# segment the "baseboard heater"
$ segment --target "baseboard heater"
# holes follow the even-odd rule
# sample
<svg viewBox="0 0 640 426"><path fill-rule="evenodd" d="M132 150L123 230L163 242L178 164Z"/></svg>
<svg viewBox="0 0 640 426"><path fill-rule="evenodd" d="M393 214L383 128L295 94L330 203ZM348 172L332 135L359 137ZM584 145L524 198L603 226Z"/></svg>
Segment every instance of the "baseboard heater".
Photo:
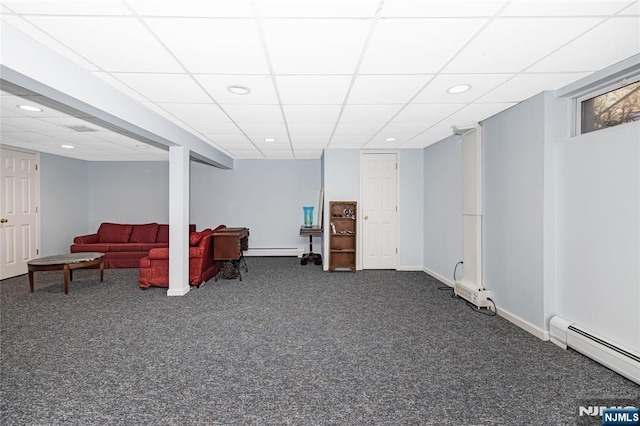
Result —
<svg viewBox="0 0 640 426"><path fill-rule="evenodd" d="M304 252L304 248L297 247L265 248L250 248L244 252L245 257L256 256L284 256L301 257Z"/></svg>
<svg viewBox="0 0 640 426"><path fill-rule="evenodd" d="M598 336L574 323L555 315L550 322L550 340L557 345L565 349L569 347L589 357L636 383L640 385L640 354L616 344L602 337Z"/></svg>

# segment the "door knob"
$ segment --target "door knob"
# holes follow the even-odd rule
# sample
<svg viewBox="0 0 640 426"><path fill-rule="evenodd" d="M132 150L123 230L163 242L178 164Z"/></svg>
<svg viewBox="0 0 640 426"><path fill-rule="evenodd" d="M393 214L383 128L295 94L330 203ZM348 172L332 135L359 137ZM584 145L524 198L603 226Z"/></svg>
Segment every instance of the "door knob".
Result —
<svg viewBox="0 0 640 426"><path fill-rule="evenodd" d="M0 223L7 223L8 221L8 219L4 218L0 218Z"/></svg>
<svg viewBox="0 0 640 426"><path fill-rule="evenodd" d="M364 218L364 220L368 220L368 215L365 215Z"/></svg>

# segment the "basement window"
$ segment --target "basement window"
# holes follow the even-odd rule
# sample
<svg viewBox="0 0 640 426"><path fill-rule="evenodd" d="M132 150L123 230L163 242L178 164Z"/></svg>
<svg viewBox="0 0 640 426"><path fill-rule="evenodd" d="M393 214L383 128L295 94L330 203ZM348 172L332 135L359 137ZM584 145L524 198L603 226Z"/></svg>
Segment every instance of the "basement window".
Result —
<svg viewBox="0 0 640 426"><path fill-rule="evenodd" d="M577 99L579 111L579 133L583 134L602 129L607 128L634 121L640 121L640 80L624 85L625 86L616 85L617 88L609 87L596 94L592 93Z"/></svg>

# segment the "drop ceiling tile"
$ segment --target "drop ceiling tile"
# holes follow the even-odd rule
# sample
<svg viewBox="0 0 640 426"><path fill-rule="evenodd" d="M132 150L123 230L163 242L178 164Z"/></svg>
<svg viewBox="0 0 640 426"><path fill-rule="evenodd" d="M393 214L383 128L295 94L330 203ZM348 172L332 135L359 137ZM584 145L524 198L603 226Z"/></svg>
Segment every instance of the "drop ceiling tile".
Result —
<svg viewBox="0 0 640 426"><path fill-rule="evenodd" d="M282 143L266 142L262 141L260 142L256 141L255 144L258 148L264 152L273 151L291 151L291 145L288 143Z"/></svg>
<svg viewBox="0 0 640 426"><path fill-rule="evenodd" d="M158 103L211 103L212 101L203 89L200 88L189 75L183 74L177 74L117 73L112 75L151 101Z"/></svg>
<svg viewBox="0 0 640 426"><path fill-rule="evenodd" d="M501 12L500 16L597 16L613 14L631 4L632 0L609 0L605 1L583 0L555 0L551 1L529 0L514 0Z"/></svg>
<svg viewBox="0 0 640 426"><path fill-rule="evenodd" d="M344 123L357 123L374 121L384 123L388 122L403 106L395 104L397 105L346 105L340 118L340 121Z"/></svg>
<svg viewBox="0 0 640 426"><path fill-rule="evenodd" d="M105 71L114 72L182 72L181 67L166 50L141 23L134 18L98 17L38 17L34 16L26 19L68 47Z"/></svg>
<svg viewBox="0 0 640 426"><path fill-rule="evenodd" d="M1 106L5 110L11 111L11 115L17 117L29 117L41 119L60 117L68 117L68 115L64 113L47 106L42 105L42 96L26 96L24 97L7 94L0 97ZM26 105L35 106L42 109L44 111L34 112L24 110L18 107L18 105Z"/></svg>
<svg viewBox="0 0 640 426"><path fill-rule="evenodd" d="M636 17L617 17L610 19L534 65L526 71L531 72L593 72L607 67L640 52L640 19ZM584 52L594 52L594 54L584 54Z"/></svg>
<svg viewBox="0 0 640 426"><path fill-rule="evenodd" d="M620 11L620 15L631 15L640 16L640 2L636 1L635 2L630 5L630 6L626 8L621 12Z"/></svg>
<svg viewBox="0 0 640 426"><path fill-rule="evenodd" d="M324 149L317 149L315 150L295 150L295 158L299 160L306 159L318 159L322 156L323 150Z"/></svg>
<svg viewBox="0 0 640 426"><path fill-rule="evenodd" d="M49 35L39 28L18 15L12 16L2 15L2 25L9 24L45 46L61 56L67 59L88 71L96 71L100 69L97 66L62 43Z"/></svg>
<svg viewBox="0 0 640 426"><path fill-rule="evenodd" d="M462 16L475 17L492 16L497 13L500 9L508 1L504 0L487 1L435 0L423 1L425 0L389 0L385 2L382 12L382 17L457 17Z"/></svg>
<svg viewBox="0 0 640 426"><path fill-rule="evenodd" d="M335 131L334 136L372 136L382 129L385 123L373 122L367 123L339 123Z"/></svg>
<svg viewBox="0 0 640 426"><path fill-rule="evenodd" d="M388 124L379 134L385 137L393 137L400 138L400 135L405 135L414 136L419 133L424 131L436 123L433 121L426 121L421 122L397 122L395 121Z"/></svg>
<svg viewBox="0 0 640 426"><path fill-rule="evenodd" d="M375 138L372 140L363 147L363 149L394 149L401 144L401 138L396 141L386 141L383 139L379 139ZM404 137L407 138L409 137Z"/></svg>
<svg viewBox="0 0 640 426"><path fill-rule="evenodd" d="M370 18L375 15L379 4L379 0L351 0L347 2L343 0L324 0L320 2L302 2L298 0L272 0L266 1L256 2L260 16L265 18L274 17L323 18L347 18L351 17L366 18Z"/></svg>
<svg viewBox="0 0 640 426"><path fill-rule="evenodd" d="M466 73L470 70L480 73L511 73L520 72L595 25L601 20L596 18L511 18L494 20L488 27L469 43L453 61L443 71L447 73Z"/></svg>
<svg viewBox="0 0 640 426"><path fill-rule="evenodd" d="M400 145L400 148L423 148L440 141L448 137L453 135L452 126L456 125L456 123L450 122L442 122L433 126L424 132Z"/></svg>
<svg viewBox="0 0 640 426"><path fill-rule="evenodd" d="M207 121L216 123L231 122L230 118L216 105L211 103L205 104L170 103L160 103L159 106L179 119L186 122L191 121L198 122Z"/></svg>
<svg viewBox="0 0 640 426"><path fill-rule="evenodd" d="M30 118L28 117L24 117L4 118L3 116L2 124L21 131L36 132L44 133L53 131L56 132L64 131L73 132L73 130L63 127L60 125L54 124L44 120Z"/></svg>
<svg viewBox="0 0 640 426"><path fill-rule="evenodd" d="M271 123L239 122L238 125L247 135L252 136L257 136L282 138L286 138L287 131L284 122Z"/></svg>
<svg viewBox="0 0 640 426"><path fill-rule="evenodd" d="M328 134L324 135L298 135L292 138L292 144L295 146L304 146L323 147L327 145L329 140L329 135Z"/></svg>
<svg viewBox="0 0 640 426"><path fill-rule="evenodd" d="M498 86L513 76L514 74L445 74L439 75L429 82L428 86L413 100L413 103L464 104L471 102ZM451 94L446 91L452 87L456 86L466 84L471 85L471 89L465 92L456 94Z"/></svg>
<svg viewBox="0 0 640 426"><path fill-rule="evenodd" d="M168 1L128 0L127 1L135 10L138 14L146 16L187 17L252 17L253 15L250 2L237 0L218 0L214 1L192 0Z"/></svg>
<svg viewBox="0 0 640 426"><path fill-rule="evenodd" d="M295 139L301 136L309 136L326 137L327 139L333 130L335 123L290 123L288 126L292 139L296 140Z"/></svg>
<svg viewBox="0 0 640 426"><path fill-rule="evenodd" d="M264 37L273 69L276 74L350 74L354 72L368 33L370 22L365 20L351 19L334 20L330 19L311 19L283 20L275 19L263 21Z"/></svg>
<svg viewBox="0 0 640 426"><path fill-rule="evenodd" d="M535 74L520 74L483 96L478 101L484 103L519 102L546 90L554 90L578 80L590 74L588 73L547 74Z"/></svg>
<svg viewBox="0 0 640 426"><path fill-rule="evenodd" d="M359 135L357 136L334 136L331 141L329 147L333 148L337 147L341 147L358 148L364 144L371 139L371 136Z"/></svg>
<svg viewBox="0 0 640 426"><path fill-rule="evenodd" d="M214 74L268 74L269 71L257 28L253 19L170 19L162 18L154 19L150 18L145 20L159 38L191 73Z"/></svg>
<svg viewBox="0 0 640 426"><path fill-rule="evenodd" d="M406 103L421 90L424 86L432 77L431 75L359 75L356 79L348 100L348 104L402 104Z"/></svg>
<svg viewBox="0 0 640 426"><path fill-rule="evenodd" d="M110 74L103 72L93 72L92 74L104 81L126 95L139 102L148 102L147 98Z"/></svg>
<svg viewBox="0 0 640 426"><path fill-rule="evenodd" d="M447 63L473 36L484 24L487 20L475 19L448 19L444 20L422 19L391 19L377 22L374 32L359 70L360 74L417 74L436 73L442 69ZM446 40L446 43L438 43L433 40Z"/></svg>
<svg viewBox="0 0 640 426"><path fill-rule="evenodd" d="M341 105L284 105L283 107L285 114L288 123L331 123L336 121L342 107Z"/></svg>
<svg viewBox="0 0 640 426"><path fill-rule="evenodd" d="M344 101L351 81L351 76L276 76L276 82L280 95L283 104L337 104L341 105Z"/></svg>
<svg viewBox="0 0 640 426"><path fill-rule="evenodd" d="M394 119L393 122L436 122L444 119L464 106L460 104L425 104L411 103L404 108Z"/></svg>
<svg viewBox="0 0 640 426"><path fill-rule="evenodd" d="M220 122L200 121L194 122L190 121L184 123L188 125L188 126L201 133L205 135L213 134L236 135L242 135L242 133L236 124L229 122Z"/></svg>
<svg viewBox="0 0 640 426"><path fill-rule="evenodd" d="M279 104L271 77L267 75L258 76L238 75L197 75L193 76L215 100L219 104ZM232 93L227 89L231 86L239 86L250 88L250 93L242 95Z"/></svg>
<svg viewBox="0 0 640 426"><path fill-rule="evenodd" d="M479 122L496 114L516 104L514 103L488 103L484 104L471 104L463 108L459 111L447 118L447 120L456 123L468 123L470 122L475 123Z"/></svg>
<svg viewBox="0 0 640 426"><path fill-rule="evenodd" d="M223 109L226 111L235 122L241 122L248 123L246 122L261 123L282 123L283 121L282 113L278 105L224 105Z"/></svg>
<svg viewBox="0 0 640 426"><path fill-rule="evenodd" d="M3 5L8 7L16 13L21 14L56 15L83 15L81 16L93 15L116 16L131 15L131 12L121 2L109 1L37 1L11 0L3 0Z"/></svg>

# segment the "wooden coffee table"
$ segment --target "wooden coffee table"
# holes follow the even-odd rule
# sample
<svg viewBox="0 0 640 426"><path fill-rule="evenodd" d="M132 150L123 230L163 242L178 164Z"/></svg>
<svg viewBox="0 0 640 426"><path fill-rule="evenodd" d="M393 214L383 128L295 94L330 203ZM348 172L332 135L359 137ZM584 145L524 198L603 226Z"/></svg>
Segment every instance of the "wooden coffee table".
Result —
<svg viewBox="0 0 640 426"><path fill-rule="evenodd" d="M28 269L30 288L30 292L34 292L34 277L33 275L35 271L41 271L62 270L64 278L64 293L68 294L69 281L72 280L72 269L85 268L98 265L100 266L100 282L103 282L104 270L104 260L103 262L104 253L94 252L79 252L43 257L28 261Z"/></svg>

